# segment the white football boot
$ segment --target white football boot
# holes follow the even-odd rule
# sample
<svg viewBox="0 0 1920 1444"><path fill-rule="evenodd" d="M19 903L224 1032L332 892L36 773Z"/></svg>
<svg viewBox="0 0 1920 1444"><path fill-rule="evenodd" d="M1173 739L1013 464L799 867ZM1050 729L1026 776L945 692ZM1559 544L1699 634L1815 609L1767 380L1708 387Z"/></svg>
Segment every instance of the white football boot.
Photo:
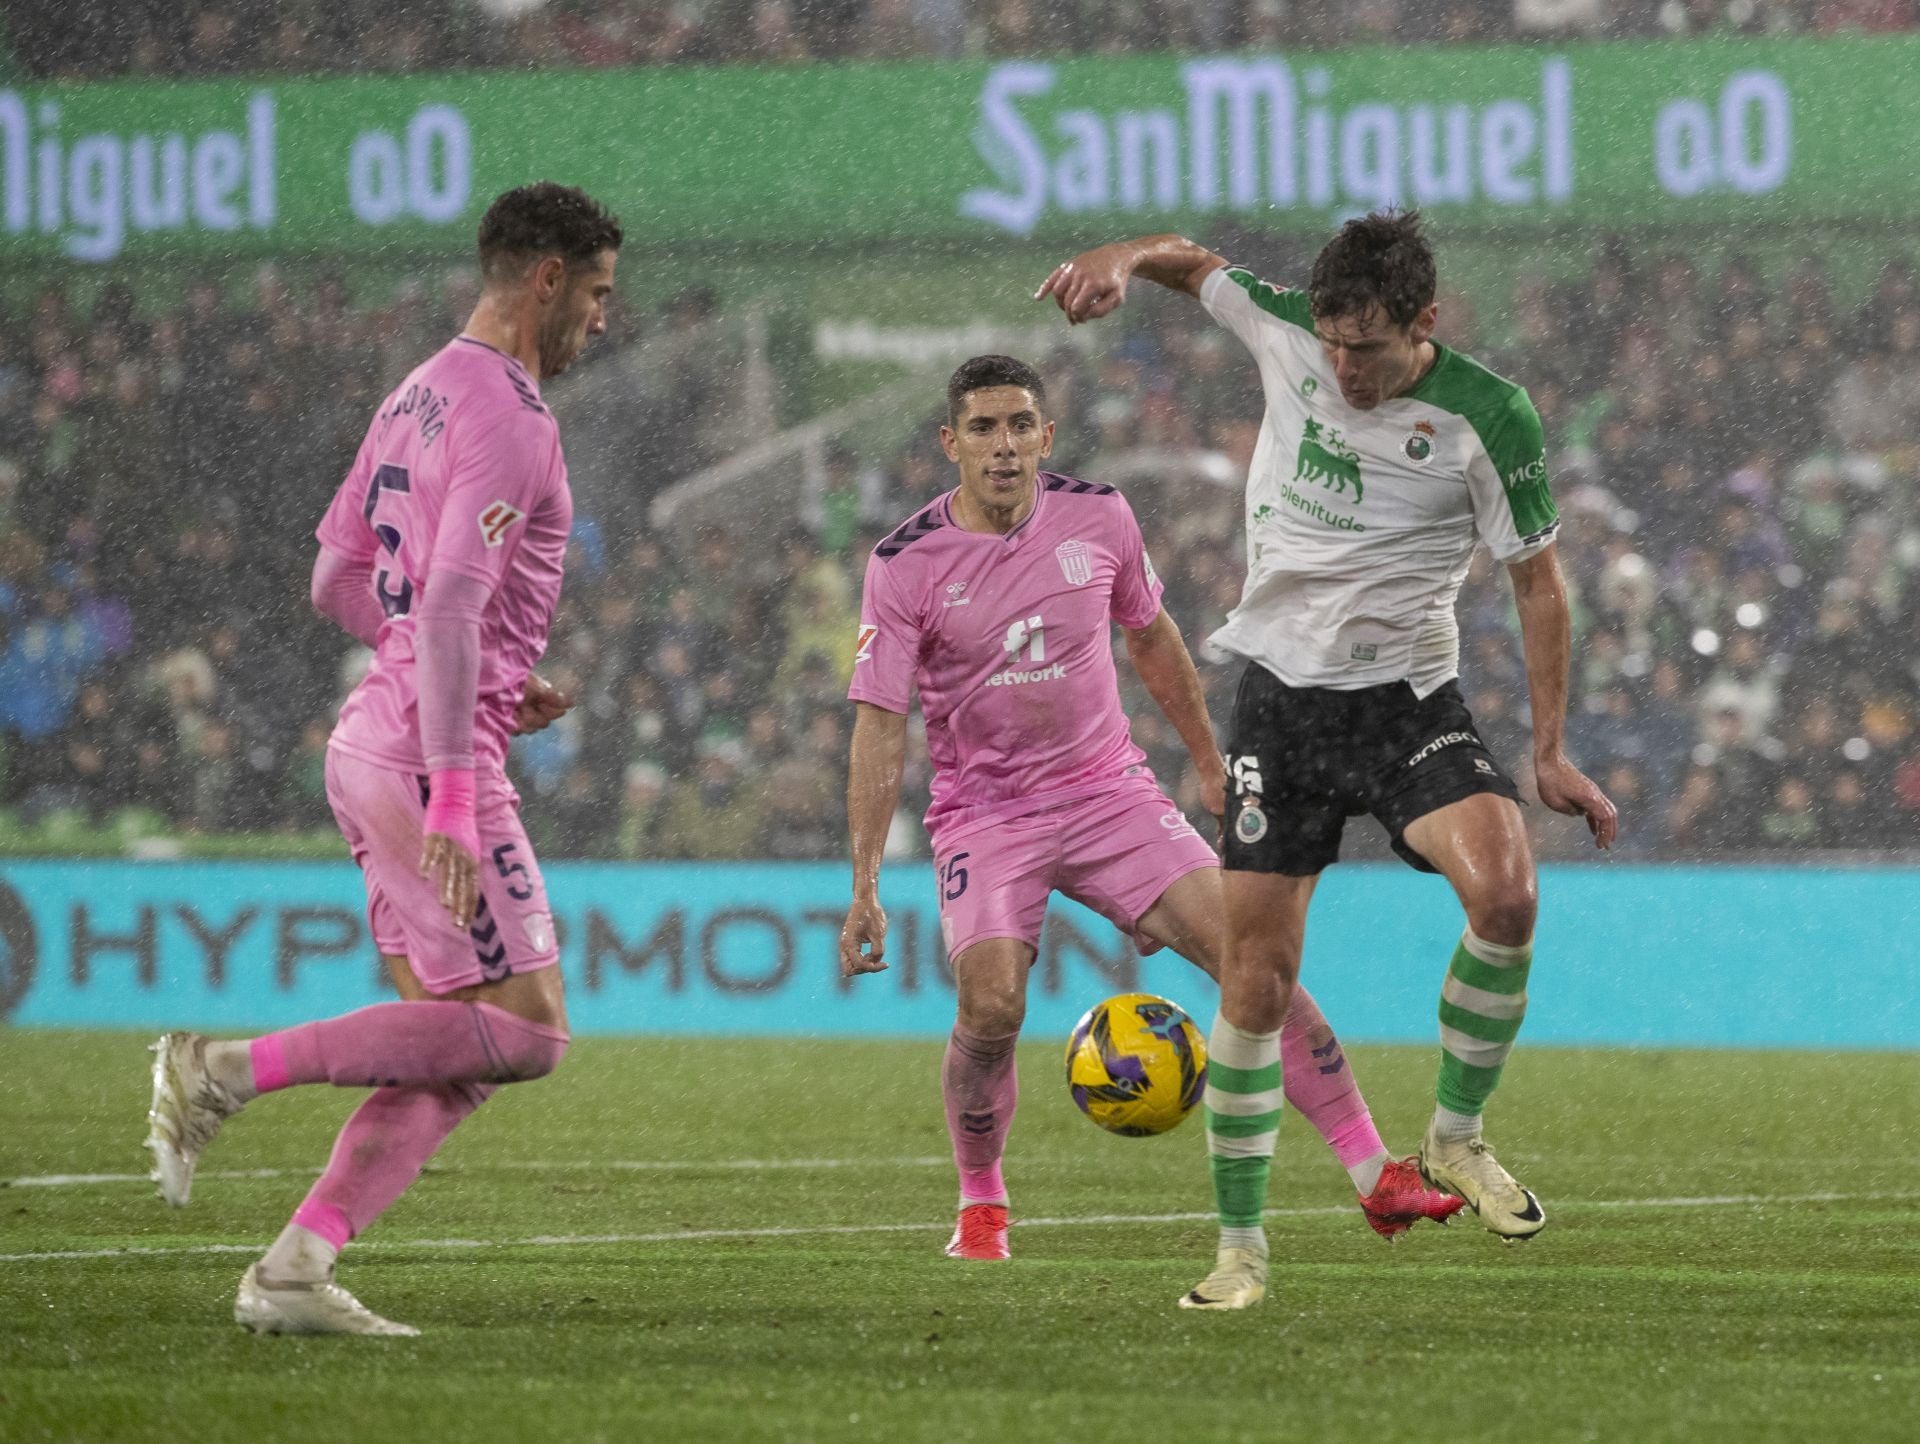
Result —
<svg viewBox="0 0 1920 1444"><path fill-rule="evenodd" d="M323 1282L262 1280L257 1262L243 1274L234 1306L235 1321L256 1333L291 1335L342 1334L403 1337L419 1336L419 1329L377 1316L329 1277Z"/></svg>
<svg viewBox="0 0 1920 1444"><path fill-rule="evenodd" d="M147 1147L155 1158L151 1176L157 1182L161 1198L176 1208L188 1203L196 1164L201 1151L213 1140L225 1119L240 1111L244 1103L208 1072L205 1062L206 1036L191 1032L171 1032L162 1035L149 1049L155 1055Z"/></svg>
<svg viewBox="0 0 1920 1444"><path fill-rule="evenodd" d="M1257 1304L1264 1297L1268 1267L1268 1257L1249 1249L1223 1247L1218 1252L1215 1268L1203 1281L1180 1298L1180 1307L1191 1309L1237 1310Z"/></svg>
<svg viewBox="0 0 1920 1444"><path fill-rule="evenodd" d="M1490 1148L1480 1138L1441 1140L1430 1127L1419 1153L1419 1170L1429 1184L1463 1199L1488 1230L1508 1242L1527 1240L1544 1228L1547 1219L1536 1197L1497 1162Z"/></svg>

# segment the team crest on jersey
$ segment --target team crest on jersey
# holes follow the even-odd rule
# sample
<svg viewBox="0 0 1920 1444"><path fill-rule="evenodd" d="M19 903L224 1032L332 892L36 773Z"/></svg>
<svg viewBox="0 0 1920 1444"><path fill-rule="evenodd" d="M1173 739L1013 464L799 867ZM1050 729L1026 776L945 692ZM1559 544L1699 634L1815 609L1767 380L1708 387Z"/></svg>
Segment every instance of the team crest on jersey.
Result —
<svg viewBox="0 0 1920 1444"><path fill-rule="evenodd" d="M1344 497L1350 487L1357 505L1365 499L1358 451L1348 444L1338 428L1327 426L1310 417L1304 425L1293 480L1317 483L1331 492Z"/></svg>
<svg viewBox="0 0 1920 1444"><path fill-rule="evenodd" d="M1071 539L1057 547L1055 554L1067 583L1074 586L1084 585L1092 579L1092 566L1090 552L1085 543L1076 539Z"/></svg>
<svg viewBox="0 0 1920 1444"><path fill-rule="evenodd" d="M879 629L876 624L860 624L857 631L855 659L856 664L871 660L873 643L877 637Z"/></svg>
<svg viewBox="0 0 1920 1444"><path fill-rule="evenodd" d="M502 500L496 500L490 504L479 514L478 521L485 545L491 549L501 545L508 530L524 518L525 513Z"/></svg>
<svg viewBox="0 0 1920 1444"><path fill-rule="evenodd" d="M1435 427L1428 421L1422 420L1415 423L1412 433L1403 442L1403 453L1412 464L1423 466L1429 463L1433 454L1433 443L1436 433Z"/></svg>

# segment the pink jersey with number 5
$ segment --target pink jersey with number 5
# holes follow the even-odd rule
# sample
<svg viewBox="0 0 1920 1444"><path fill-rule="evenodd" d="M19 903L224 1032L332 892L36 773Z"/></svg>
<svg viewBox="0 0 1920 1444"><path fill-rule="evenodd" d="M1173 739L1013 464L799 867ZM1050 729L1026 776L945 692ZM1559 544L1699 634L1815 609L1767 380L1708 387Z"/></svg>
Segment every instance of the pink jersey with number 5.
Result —
<svg viewBox="0 0 1920 1444"><path fill-rule="evenodd" d="M369 762L415 772L424 771L415 670L415 617L431 572L445 568L488 584L492 593L482 618L478 699L474 721L476 766L486 773L503 769L511 723L528 675L543 652L561 585L572 507L556 422L541 399L536 381L517 359L463 335L418 367L382 404L353 465L316 532L323 547L373 566L371 584L385 613L371 670L344 704L330 745Z"/></svg>
<svg viewBox="0 0 1920 1444"><path fill-rule="evenodd" d="M935 774L927 823L935 841L963 825L1104 793L1132 778L1151 778L1142 751L1133 743L1118 691L1110 627L1145 628L1159 614L1162 592L1131 509L1116 489L1042 471L1030 516L1006 535L971 532L953 522L950 492L901 525L875 548L867 568L851 698L905 714L916 682Z"/></svg>

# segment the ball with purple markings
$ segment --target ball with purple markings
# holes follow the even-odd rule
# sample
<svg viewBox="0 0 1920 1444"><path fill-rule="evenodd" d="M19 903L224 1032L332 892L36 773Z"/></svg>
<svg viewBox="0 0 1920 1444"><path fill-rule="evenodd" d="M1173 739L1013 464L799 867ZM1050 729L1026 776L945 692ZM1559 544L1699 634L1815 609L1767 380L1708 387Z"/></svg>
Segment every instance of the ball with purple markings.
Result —
<svg viewBox="0 0 1920 1444"><path fill-rule="evenodd" d="M1076 1106L1097 1126L1122 1136L1152 1136L1172 1130L1200 1102L1205 1085L1206 1055L1204 1035L1185 1011L1169 1000L1149 994L1131 993L1109 998L1089 1010L1075 1026L1066 1049L1067 1082Z"/></svg>

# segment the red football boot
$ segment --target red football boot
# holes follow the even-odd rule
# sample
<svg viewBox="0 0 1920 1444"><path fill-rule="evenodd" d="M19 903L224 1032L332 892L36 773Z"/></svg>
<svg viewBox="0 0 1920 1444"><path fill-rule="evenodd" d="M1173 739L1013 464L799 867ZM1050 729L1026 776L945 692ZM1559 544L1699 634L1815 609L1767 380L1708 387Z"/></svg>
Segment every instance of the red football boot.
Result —
<svg viewBox="0 0 1920 1444"><path fill-rule="evenodd" d="M1464 1205L1463 1199L1429 1187L1420 1174L1417 1157L1386 1163L1372 1193L1358 1198L1367 1222L1381 1237L1392 1240L1423 1218L1445 1225Z"/></svg>
<svg viewBox="0 0 1920 1444"><path fill-rule="evenodd" d="M977 1203L964 1206L959 1213L955 1232L944 1252L950 1257L978 1260L1005 1260L1011 1258L1006 1239L1010 1220L1006 1204Z"/></svg>

